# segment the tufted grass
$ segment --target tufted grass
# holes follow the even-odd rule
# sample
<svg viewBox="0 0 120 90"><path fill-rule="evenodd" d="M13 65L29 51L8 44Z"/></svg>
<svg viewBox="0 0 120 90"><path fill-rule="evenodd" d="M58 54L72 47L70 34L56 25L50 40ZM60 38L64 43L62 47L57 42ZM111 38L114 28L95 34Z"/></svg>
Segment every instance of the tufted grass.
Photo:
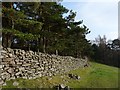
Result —
<svg viewBox="0 0 120 90"><path fill-rule="evenodd" d="M69 83L67 84L73 88L75 87L78 88L118 88L118 68L113 67L105 65L92 62L91 64L92 66L90 68L78 69L70 72L76 74L82 77L81 78L81 79L77 81L71 82L73 83Z"/></svg>
<svg viewBox="0 0 120 90"><path fill-rule="evenodd" d="M49 77L43 77L29 80L27 79L23 79L19 78L19 79L12 80L5 82L8 84L5 86L2 87L4 88L37 88L35 89L40 88L52 88L52 87L57 85L59 84L63 84L69 86L71 88L118 88L118 68L113 67L101 64L96 63L94 62L90 62L91 66L89 67L81 68L74 70L73 70L67 73L62 75L58 75ZM75 74L80 76L81 77L80 80L75 80L68 77L68 74L70 73ZM16 81L20 84L17 86L13 86L13 82Z"/></svg>

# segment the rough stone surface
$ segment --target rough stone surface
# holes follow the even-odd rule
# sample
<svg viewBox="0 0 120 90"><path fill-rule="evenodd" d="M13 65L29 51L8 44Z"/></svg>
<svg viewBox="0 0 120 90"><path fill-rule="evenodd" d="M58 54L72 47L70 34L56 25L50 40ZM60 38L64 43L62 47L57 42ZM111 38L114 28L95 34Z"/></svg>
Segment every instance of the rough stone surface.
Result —
<svg viewBox="0 0 120 90"><path fill-rule="evenodd" d="M59 86L61 89L65 88L65 85L64 84L60 84Z"/></svg>
<svg viewBox="0 0 120 90"><path fill-rule="evenodd" d="M14 83L13 81L13 86L18 86L19 84L19 83L15 81Z"/></svg>
<svg viewBox="0 0 120 90"><path fill-rule="evenodd" d="M72 74L68 74L69 77L73 79L79 80L80 78L80 76Z"/></svg>
<svg viewBox="0 0 120 90"><path fill-rule="evenodd" d="M19 78L29 79L33 79L39 77L46 76L50 76L58 74L62 74L71 70L76 69L80 67L84 67L87 63L87 60L78 58L76 58L69 56L64 56L52 55L46 54L39 52L27 51L25 52L24 50L18 49L3 48L1 52L1 48L0 50L0 55L3 57L0 57L0 85L3 85L5 82L7 80ZM78 77L76 78L81 78L79 77Z"/></svg>
<svg viewBox="0 0 120 90"><path fill-rule="evenodd" d="M54 88L58 90L70 90L70 87L63 84L60 84L54 87Z"/></svg>

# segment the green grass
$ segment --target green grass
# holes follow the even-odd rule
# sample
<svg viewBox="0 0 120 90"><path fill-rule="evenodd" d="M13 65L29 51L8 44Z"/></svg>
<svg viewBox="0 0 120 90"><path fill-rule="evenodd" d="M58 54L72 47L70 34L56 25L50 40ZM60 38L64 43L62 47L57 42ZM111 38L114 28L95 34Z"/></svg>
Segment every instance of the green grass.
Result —
<svg viewBox="0 0 120 90"><path fill-rule="evenodd" d="M30 80L26 79L20 79L20 78L18 79L7 81L7 85L2 88L16 88L14 85L13 87L13 82L15 81L19 82L19 85L17 87L22 88L51 88L56 85L61 84L67 85L71 88L118 88L118 68L113 67L101 64L96 63L94 62L90 62L91 66L89 67L81 68L74 70L71 71L67 73L62 75L58 75L50 77L43 77L35 79ZM68 77L68 73L70 73L78 75L81 77L80 80L75 80Z"/></svg>
<svg viewBox="0 0 120 90"><path fill-rule="evenodd" d="M73 73L74 73L81 76L81 79L78 83L77 81L73 83L68 83L68 85L72 86L70 87L75 87L82 88L80 87L87 88L117 88L118 86L118 68L112 67L106 65L95 63L92 62L91 64L92 66L90 68L80 69L72 71L70 72Z"/></svg>

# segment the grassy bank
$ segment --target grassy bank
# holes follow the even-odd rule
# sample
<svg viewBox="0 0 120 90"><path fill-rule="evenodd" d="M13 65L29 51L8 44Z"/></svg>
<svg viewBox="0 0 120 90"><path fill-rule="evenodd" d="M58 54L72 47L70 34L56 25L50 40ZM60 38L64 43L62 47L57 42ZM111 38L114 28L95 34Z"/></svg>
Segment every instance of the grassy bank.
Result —
<svg viewBox="0 0 120 90"><path fill-rule="evenodd" d="M51 87L55 86L59 84L63 84L69 86L71 88L117 88L118 86L118 68L113 67L105 65L92 62L91 61L91 66L89 67L81 68L74 70L71 71L67 73L62 75L58 75L50 77L43 77L35 79L30 80L20 79L19 77L19 79L7 81L7 85L2 88L53 88ZM68 73L70 73L80 76L80 80L76 80L68 77ZM17 86L13 86L13 82L16 81L20 84Z"/></svg>

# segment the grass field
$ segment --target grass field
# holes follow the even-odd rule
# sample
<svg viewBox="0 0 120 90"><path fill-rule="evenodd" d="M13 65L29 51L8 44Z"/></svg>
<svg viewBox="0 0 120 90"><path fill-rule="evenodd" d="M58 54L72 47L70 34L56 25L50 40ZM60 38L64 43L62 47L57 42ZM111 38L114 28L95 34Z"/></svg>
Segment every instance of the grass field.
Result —
<svg viewBox="0 0 120 90"><path fill-rule="evenodd" d="M101 64L96 63L94 62L90 62L91 66L89 67L81 68L71 71L62 75L58 75L50 77L43 77L35 79L30 80L26 79L27 80L23 79L18 78L20 79L18 79L7 81L7 85L2 88L51 88L56 85L61 84L63 84L69 86L71 88L118 88L118 68L113 67ZM76 80L68 77L68 75L69 73L76 74L74 75L78 75L80 76L80 80ZM16 81L20 84L17 86L13 86L13 82Z"/></svg>

